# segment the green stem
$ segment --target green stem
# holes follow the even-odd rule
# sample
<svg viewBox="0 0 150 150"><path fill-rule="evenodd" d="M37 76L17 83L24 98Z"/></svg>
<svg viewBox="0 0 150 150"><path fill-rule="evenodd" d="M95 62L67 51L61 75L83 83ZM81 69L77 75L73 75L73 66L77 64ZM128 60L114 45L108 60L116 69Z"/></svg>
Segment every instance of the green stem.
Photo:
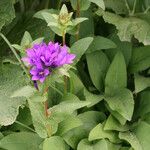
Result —
<svg viewBox="0 0 150 150"><path fill-rule="evenodd" d="M64 93L67 93L67 84L68 80L67 76L64 76ZM63 31L62 36L63 45L67 44L66 43L65 40L65 31Z"/></svg>
<svg viewBox="0 0 150 150"><path fill-rule="evenodd" d="M24 65L20 58L20 57L17 53L15 49L13 48L11 44L5 36L1 33L0 34L0 35L8 45L11 50L20 64L22 68L26 74L29 79L30 79L30 77L27 70Z"/></svg>
<svg viewBox="0 0 150 150"><path fill-rule="evenodd" d="M144 12L144 14L148 13L149 9L150 11L150 6L148 7L147 8Z"/></svg>
<svg viewBox="0 0 150 150"><path fill-rule="evenodd" d="M137 1L138 0L134 0L134 4L133 9L131 14L133 15L135 12Z"/></svg>
<svg viewBox="0 0 150 150"><path fill-rule="evenodd" d="M26 125L16 120L15 123L16 123L29 130L36 133L35 130L34 130Z"/></svg>
<svg viewBox="0 0 150 150"><path fill-rule="evenodd" d="M124 0L129 13L130 15L131 13L131 11L128 3L127 0Z"/></svg>

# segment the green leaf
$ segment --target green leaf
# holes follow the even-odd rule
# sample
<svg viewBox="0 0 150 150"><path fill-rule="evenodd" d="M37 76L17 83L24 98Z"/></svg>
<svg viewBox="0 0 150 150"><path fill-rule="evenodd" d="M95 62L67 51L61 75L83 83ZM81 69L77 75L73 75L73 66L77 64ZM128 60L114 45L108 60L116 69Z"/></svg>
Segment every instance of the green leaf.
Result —
<svg viewBox="0 0 150 150"><path fill-rule="evenodd" d="M70 49L72 51L70 52L76 54L76 58L74 62L75 65L78 61L79 61L82 56L86 51L90 45L92 43L93 39L92 37L86 37L88 38L84 38L79 40L72 45Z"/></svg>
<svg viewBox="0 0 150 150"><path fill-rule="evenodd" d="M26 31L23 36L22 40L21 41L21 46L24 47L30 47L30 43L31 44L33 40L29 32L27 31Z"/></svg>
<svg viewBox="0 0 150 150"><path fill-rule="evenodd" d="M104 10L105 10L105 5L103 0L89 0L89 1L94 3Z"/></svg>
<svg viewBox="0 0 150 150"><path fill-rule="evenodd" d="M78 117L81 121L82 119L84 129L87 131L89 131L94 127L100 122L104 121L106 118L105 114L101 112L95 111L88 111L86 112L85 112L81 114L78 115Z"/></svg>
<svg viewBox="0 0 150 150"><path fill-rule="evenodd" d="M77 145L81 139L86 138L88 137L89 131L93 128L100 122L104 121L106 116L103 113L95 111L87 111L89 112L82 113L79 115L78 116L79 119L82 120L83 124L82 126L75 128L71 130L65 134L63 136L64 139L67 143L69 145L74 149L76 149Z"/></svg>
<svg viewBox="0 0 150 150"><path fill-rule="evenodd" d="M100 36L95 36L93 41L89 47L86 53L90 53L98 50L108 49L112 48L116 48L116 44L114 42L107 38Z"/></svg>
<svg viewBox="0 0 150 150"><path fill-rule="evenodd" d="M32 98L31 100L28 100L29 106L31 113L33 124L35 129L37 133L41 138L46 138L49 134L49 136L55 133L56 133L58 127L58 123L57 122L52 119L54 118L48 118L46 117L43 103L32 102Z"/></svg>
<svg viewBox="0 0 150 150"><path fill-rule="evenodd" d="M57 19L54 18L53 14L45 12L42 12L42 15L50 28L51 28L52 31L60 36L62 36L62 32L58 25L58 23Z"/></svg>
<svg viewBox="0 0 150 150"><path fill-rule="evenodd" d="M74 72L71 71L69 72L70 76L70 83L71 81L70 86L71 92L78 96L79 94L80 96L81 92L84 88L84 86L80 79Z"/></svg>
<svg viewBox="0 0 150 150"><path fill-rule="evenodd" d="M109 93L112 92L108 90L115 90L126 87L127 85L127 77L126 66L124 58L121 52L118 52L115 56L110 66L106 75L105 82L105 93Z"/></svg>
<svg viewBox="0 0 150 150"><path fill-rule="evenodd" d="M65 4L63 4L60 11L59 15L64 15L68 14L68 10Z"/></svg>
<svg viewBox="0 0 150 150"><path fill-rule="evenodd" d="M0 131L0 140L4 137L2 133Z"/></svg>
<svg viewBox="0 0 150 150"><path fill-rule="evenodd" d="M125 140L130 143L133 149L136 150L143 150L139 141L134 133L127 131L129 132L120 132L119 134L119 138L123 140Z"/></svg>
<svg viewBox="0 0 150 150"><path fill-rule="evenodd" d="M112 130L121 131L125 131L129 130L129 127L126 125L121 125L119 121L111 115L110 115L107 120L104 126L104 130Z"/></svg>
<svg viewBox="0 0 150 150"><path fill-rule="evenodd" d="M36 18L44 20L46 19L43 17L43 13L56 14L58 14L58 11L55 9L45 9L41 10L35 13L34 16ZM51 18L50 17L50 19L51 19Z"/></svg>
<svg viewBox="0 0 150 150"><path fill-rule="evenodd" d="M81 0L79 1L80 3L79 2L80 10L83 10L81 11L86 10L89 8L90 4L91 3L87 0ZM77 11L77 1L79 0L70 0L71 4L71 5L75 11L76 9Z"/></svg>
<svg viewBox="0 0 150 150"><path fill-rule="evenodd" d="M61 103L50 108L49 110L52 114L57 113L65 113L70 114L74 112L74 111L78 109L86 106L90 104L90 102L86 101L79 101L81 100L77 101L73 99L72 99L62 102Z"/></svg>
<svg viewBox="0 0 150 150"><path fill-rule="evenodd" d="M43 140L43 139L40 138L37 134L28 132L21 132L17 133L13 133L4 137L1 141L0 139L0 147L8 150L32 150L30 149L35 150L40 150L39 147L39 146Z"/></svg>
<svg viewBox="0 0 150 150"><path fill-rule="evenodd" d="M33 87L28 85L23 87L22 87L19 89L13 92L13 94L11 96L12 98L17 97L24 97L28 98L32 96L36 91L37 90Z"/></svg>
<svg viewBox="0 0 150 150"><path fill-rule="evenodd" d="M119 89L121 90L113 91L112 90L112 94L113 95L109 96L106 95L105 99L109 106L113 111L116 111L122 116L126 119L130 121L132 117L134 108L134 102L133 95L130 90L126 89Z"/></svg>
<svg viewBox="0 0 150 150"><path fill-rule="evenodd" d="M48 150L52 149L53 150L69 150L69 146L67 145L61 137L57 136L52 136L52 137L45 139L43 143L43 150Z"/></svg>
<svg viewBox="0 0 150 150"><path fill-rule="evenodd" d="M137 93L142 91L148 87L150 86L150 78L147 77L147 78L137 74L136 73L134 77L135 79L134 78L135 86L135 92Z"/></svg>
<svg viewBox="0 0 150 150"><path fill-rule="evenodd" d="M113 144L111 143L107 140L103 139L98 141L94 143L91 143L87 140L89 139L83 139L83 141L82 139L78 145L77 150L119 150L120 146L118 145Z"/></svg>
<svg viewBox="0 0 150 150"><path fill-rule="evenodd" d="M44 37L40 37L42 38L38 38L31 43L32 45L37 44L43 43L42 42L44 39Z"/></svg>
<svg viewBox="0 0 150 150"><path fill-rule="evenodd" d="M98 52L89 53L91 54L86 54L87 61L89 73L93 83L98 90L102 91L104 87L104 82L105 76L107 72L108 68L110 64L110 63L106 55L101 51L96 51ZM94 66L96 67L93 67Z"/></svg>
<svg viewBox="0 0 150 150"><path fill-rule="evenodd" d="M116 34L115 32L114 34L112 34L110 38L112 41L113 42L117 45L116 46L115 48L112 48L105 50L105 52L110 60L111 62L118 51L121 51L125 59L126 63L126 65L128 65L131 58L132 52L132 43L128 42L119 41L121 40L119 38Z"/></svg>
<svg viewBox="0 0 150 150"><path fill-rule="evenodd" d="M92 103L86 107L91 107L95 105L104 99L104 96L102 95L98 95L91 93L85 89L84 90L84 94L86 101L88 101Z"/></svg>
<svg viewBox="0 0 150 150"><path fill-rule="evenodd" d="M23 98L10 98L10 97L15 90L25 85L26 85L27 81L26 77L27 76L23 75L23 72L20 67L16 65L8 64L5 65L1 64L0 67L0 115L0 124L6 126L11 124L15 121L18 114L18 110L21 105L25 103L25 99Z"/></svg>
<svg viewBox="0 0 150 150"><path fill-rule="evenodd" d="M129 66L129 70L131 73L135 73L139 71L142 71L148 68L149 68L150 64L150 46L144 46L146 47L142 47L134 48L132 54L131 60Z"/></svg>
<svg viewBox="0 0 150 150"><path fill-rule="evenodd" d="M121 125L125 125L126 121L127 121L121 114L116 111L112 110L107 103L105 104L109 112L119 121Z"/></svg>
<svg viewBox="0 0 150 150"><path fill-rule="evenodd" d="M4 25L8 25L15 17L15 12L12 1L10 0L1 0L0 3L0 32L1 30Z"/></svg>
<svg viewBox="0 0 150 150"><path fill-rule="evenodd" d="M70 130L74 128L78 127L82 125L82 121L75 116L71 116L69 117L63 121L59 123L58 132L57 130L57 135L62 135L66 133Z"/></svg>
<svg viewBox="0 0 150 150"><path fill-rule="evenodd" d="M146 20L135 17L128 17L124 18L118 15L108 12L102 12L103 17L105 21L111 24L115 25L118 31L118 35L122 42L123 41L128 41L130 42L132 37L134 36L138 41L143 43L144 45L148 45L150 44L150 40L149 36L150 32L150 25Z"/></svg>
<svg viewBox="0 0 150 150"><path fill-rule="evenodd" d="M142 122L139 124L138 125L134 130L135 131L133 131L136 136L138 139L142 147L142 150L149 150L150 148L150 134L149 136L150 130L150 125L145 122Z"/></svg>
<svg viewBox="0 0 150 150"><path fill-rule="evenodd" d="M88 20L88 18L82 17L78 18L77 18L72 21L74 26L75 26L81 23L81 22L85 22L83 21Z"/></svg>
<svg viewBox="0 0 150 150"><path fill-rule="evenodd" d="M109 9L111 9L117 14L128 14L128 10L126 6L126 4L124 0L106 0L104 1L105 3L105 7Z"/></svg>
<svg viewBox="0 0 150 150"><path fill-rule="evenodd" d="M150 90L146 90L148 91L144 91L141 93L140 94L138 100L139 98L139 104L136 111L136 115L142 117L148 113L150 112Z"/></svg>
<svg viewBox="0 0 150 150"><path fill-rule="evenodd" d="M91 130L89 134L89 139L88 137L89 141L91 141L100 139L104 139L105 138L110 140L111 142L116 143L120 142L120 139L119 141L118 136L116 132L114 131L107 131L103 129L103 125L101 123L99 124Z"/></svg>

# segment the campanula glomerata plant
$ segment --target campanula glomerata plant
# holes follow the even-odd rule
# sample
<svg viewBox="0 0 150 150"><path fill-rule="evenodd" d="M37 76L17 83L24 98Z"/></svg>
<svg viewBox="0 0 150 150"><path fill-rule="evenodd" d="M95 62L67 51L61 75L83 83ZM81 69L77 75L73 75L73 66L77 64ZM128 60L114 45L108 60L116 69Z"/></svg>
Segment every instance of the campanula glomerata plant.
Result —
<svg viewBox="0 0 150 150"><path fill-rule="evenodd" d="M150 23L149 19L150 13L150 0L48 0L0 0L0 150L150 150Z"/></svg>

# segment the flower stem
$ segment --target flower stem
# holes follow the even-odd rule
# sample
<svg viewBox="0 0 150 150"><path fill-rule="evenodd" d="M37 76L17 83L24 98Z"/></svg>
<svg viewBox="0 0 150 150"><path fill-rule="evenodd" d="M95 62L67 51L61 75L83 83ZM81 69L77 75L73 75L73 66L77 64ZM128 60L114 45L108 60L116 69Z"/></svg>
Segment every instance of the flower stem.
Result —
<svg viewBox="0 0 150 150"><path fill-rule="evenodd" d="M67 76L64 76L64 93L68 92L67 91L67 84L68 80ZM65 35L65 31L63 31L62 36L62 41L64 46L66 44L65 37L66 39Z"/></svg>
<svg viewBox="0 0 150 150"><path fill-rule="evenodd" d="M45 109L45 116L48 117L49 116L48 109L48 103L47 99L44 103Z"/></svg>
<svg viewBox="0 0 150 150"><path fill-rule="evenodd" d="M45 116L48 117L49 116L48 109L48 102L47 99L44 103ZM47 93L48 91L48 87L47 87L44 93Z"/></svg>
<svg viewBox="0 0 150 150"><path fill-rule="evenodd" d="M77 7L76 14L76 18L80 17L80 0L77 0ZM79 40L79 34L80 28L80 24L78 24L77 27L76 40L76 41Z"/></svg>
<svg viewBox="0 0 150 150"><path fill-rule="evenodd" d="M5 36L1 33L0 34L0 35L3 39L8 45L11 50L20 64L22 68L26 74L29 79L30 79L30 74L29 76L28 72L20 58L20 57L17 53L15 49L13 48L11 44Z"/></svg>

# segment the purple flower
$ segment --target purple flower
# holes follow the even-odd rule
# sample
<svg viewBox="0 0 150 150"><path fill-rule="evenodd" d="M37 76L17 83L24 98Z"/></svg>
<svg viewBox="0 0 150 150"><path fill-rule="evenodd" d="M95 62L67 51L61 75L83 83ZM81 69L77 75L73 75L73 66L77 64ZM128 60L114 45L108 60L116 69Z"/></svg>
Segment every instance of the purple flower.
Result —
<svg viewBox="0 0 150 150"><path fill-rule="evenodd" d="M70 54L68 51L68 50L67 46L62 46L57 43L50 42L48 45L44 43L39 44L35 44L32 48L28 49L27 50L27 57L23 58L22 60L26 62L31 66L31 70L30 73L32 76L32 80L36 81L37 80L38 80L43 83L46 78L51 72L52 68L54 69L55 68L60 67L66 64L70 64L73 63L74 57L75 59L75 54Z"/></svg>
<svg viewBox="0 0 150 150"><path fill-rule="evenodd" d="M45 69L41 68L42 69L36 68L34 68L30 70L30 74L32 75L32 80L37 81L35 80L39 80L42 84L46 78L50 73L49 69Z"/></svg>

